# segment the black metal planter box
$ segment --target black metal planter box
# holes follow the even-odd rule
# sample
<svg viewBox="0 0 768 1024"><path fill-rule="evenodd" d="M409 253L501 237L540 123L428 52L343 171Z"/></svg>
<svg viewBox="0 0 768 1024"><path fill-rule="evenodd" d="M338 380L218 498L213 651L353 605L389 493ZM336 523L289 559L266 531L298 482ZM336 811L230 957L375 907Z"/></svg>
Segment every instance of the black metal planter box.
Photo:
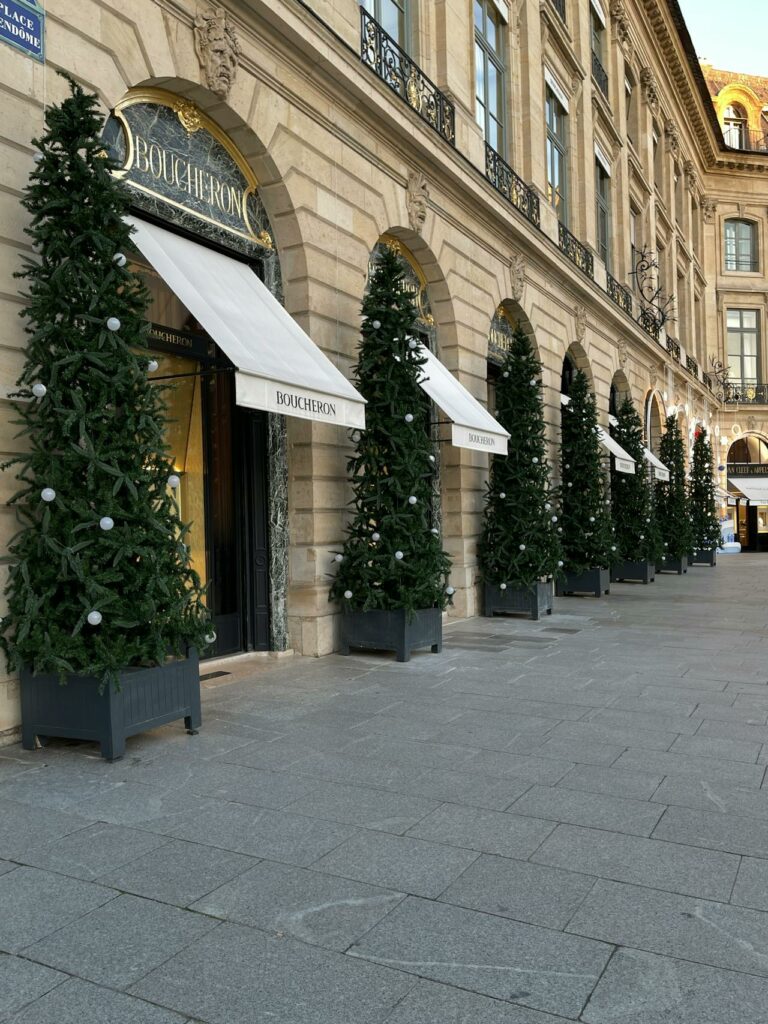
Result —
<svg viewBox="0 0 768 1024"><path fill-rule="evenodd" d="M596 597L600 597L604 594L610 594L610 570L606 568L599 568L595 567L582 573L565 572L562 578L558 579L556 592L558 596L565 596L580 593L592 593Z"/></svg>
<svg viewBox="0 0 768 1024"><path fill-rule="evenodd" d="M681 575L688 572L688 558L686 554L679 558L664 558L656 567L657 573L666 572Z"/></svg>
<svg viewBox="0 0 768 1024"><path fill-rule="evenodd" d="M442 651L442 611L438 608L415 610L410 620L404 609L388 610L375 609L366 611L342 612L340 653L347 656L352 648L394 651L398 662L409 662L411 651L429 646L433 654Z"/></svg>
<svg viewBox="0 0 768 1024"><path fill-rule="evenodd" d="M201 709L198 653L190 647L187 658L171 660L159 666L125 669L120 675L120 690L108 685L99 693L100 680L92 676L70 676L63 686L56 675L46 674L34 675L28 670L21 670L22 744L25 749L34 749L36 737L43 745L51 736L92 741L100 743L102 756L111 762L123 756L127 737L181 718L189 732L195 732L201 726Z"/></svg>
<svg viewBox="0 0 768 1024"><path fill-rule="evenodd" d="M640 561L626 560L615 564L611 568L611 575L610 577L612 582L628 580L637 581L647 584L655 580L655 567L653 563L646 560Z"/></svg>
<svg viewBox="0 0 768 1024"><path fill-rule="evenodd" d="M498 585L485 582L484 587L484 616L491 617L495 614L525 614L534 620L539 620L541 614L552 614L553 600L553 582L538 582L526 588L507 588L502 591Z"/></svg>
<svg viewBox="0 0 768 1024"><path fill-rule="evenodd" d="M695 551L690 564L701 564L716 567L716 549L699 549Z"/></svg>

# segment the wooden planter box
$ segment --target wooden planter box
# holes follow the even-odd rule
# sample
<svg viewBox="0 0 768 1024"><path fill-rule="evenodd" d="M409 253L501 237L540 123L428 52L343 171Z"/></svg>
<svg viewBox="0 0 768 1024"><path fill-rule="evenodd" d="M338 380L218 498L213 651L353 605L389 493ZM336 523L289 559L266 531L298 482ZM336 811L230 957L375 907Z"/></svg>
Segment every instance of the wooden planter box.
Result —
<svg viewBox="0 0 768 1024"><path fill-rule="evenodd" d="M656 567L656 573L664 572L673 573L680 575L688 572L688 558L686 554L677 559L673 558L664 558Z"/></svg>
<svg viewBox="0 0 768 1024"><path fill-rule="evenodd" d="M407 662L413 650L430 646L432 653L439 653L442 648L442 611L438 608L416 610L410 620L404 609L388 610L377 609L355 612L343 612L341 618L341 632L340 653L347 656L352 648L394 651L398 662Z"/></svg>
<svg viewBox="0 0 768 1024"><path fill-rule="evenodd" d="M107 685L99 694L100 680L93 676L71 675L63 685L56 674L33 675L29 670L21 670L22 744L25 749L34 749L36 737L44 746L50 736L99 742L103 757L111 762L123 756L127 737L182 718L188 732L195 733L201 724L201 709L198 653L190 647L187 658L170 660L159 666L125 669L120 675L119 690Z"/></svg>
<svg viewBox="0 0 768 1024"><path fill-rule="evenodd" d="M627 580L639 581L645 584L655 581L655 567L653 563L646 560L642 561L636 561L626 560L615 564L611 568L610 577L612 582Z"/></svg>
<svg viewBox="0 0 768 1024"><path fill-rule="evenodd" d="M581 573L566 572L557 582L556 595L565 596L581 593L592 593L596 597L600 597L604 594L610 594L610 569L596 567Z"/></svg>
<svg viewBox="0 0 768 1024"><path fill-rule="evenodd" d="M508 588L502 591L497 584L484 583L484 615L489 618L496 614L524 614L535 620L539 620L541 614L552 614L553 602L553 583L549 582L538 582L527 588Z"/></svg>
<svg viewBox="0 0 768 1024"><path fill-rule="evenodd" d="M716 561L717 549L699 549L695 551L690 564L700 564L716 567Z"/></svg>

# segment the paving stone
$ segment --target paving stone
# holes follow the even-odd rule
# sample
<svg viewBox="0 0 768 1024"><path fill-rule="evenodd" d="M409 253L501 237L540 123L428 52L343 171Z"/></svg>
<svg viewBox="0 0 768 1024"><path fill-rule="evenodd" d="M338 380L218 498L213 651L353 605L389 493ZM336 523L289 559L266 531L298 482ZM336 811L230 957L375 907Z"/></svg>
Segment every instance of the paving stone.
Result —
<svg viewBox="0 0 768 1024"><path fill-rule="evenodd" d="M288 774L283 771L269 771L216 761L180 760L171 770L163 770L159 775L152 764L132 775L132 779L142 782L157 789L178 791L183 788L190 792L221 800L255 805L266 808L279 809L317 789L318 782Z"/></svg>
<svg viewBox="0 0 768 1024"><path fill-rule="evenodd" d="M593 886L595 879L586 875L504 857L482 855L441 894L440 901L555 929L563 929Z"/></svg>
<svg viewBox="0 0 768 1024"><path fill-rule="evenodd" d="M16 869L17 865L14 863L0 860L0 875L4 874L8 872Z"/></svg>
<svg viewBox="0 0 768 1024"><path fill-rule="evenodd" d="M665 685L659 685L651 684L644 686L640 695L638 696L672 700L677 699L684 701L704 701L724 706L733 706L736 695L732 693L725 693L722 683L717 683L715 687L698 686L692 681L685 681L681 678L675 684Z"/></svg>
<svg viewBox="0 0 768 1024"><path fill-rule="evenodd" d="M696 705L693 717L697 719L737 722L744 725L765 726L768 721L768 710L764 707L747 706L736 704L730 707L703 702Z"/></svg>
<svg viewBox="0 0 768 1024"><path fill-rule="evenodd" d="M0 756L0 784L4 783L12 779L17 778L26 771L32 770L33 766L26 762L12 758Z"/></svg>
<svg viewBox="0 0 768 1024"><path fill-rule="evenodd" d="M675 732L649 731L636 728L630 724L625 726L602 721L585 720L578 722L563 722L554 729L550 735L552 740L577 743L627 747L633 746L651 750L667 750L679 735Z"/></svg>
<svg viewBox="0 0 768 1024"><path fill-rule="evenodd" d="M630 770L655 772L675 776L692 776L703 779L729 783L738 786L749 786L760 787L765 770L763 766L746 764L720 759L665 752L631 749L626 751L616 760L613 767Z"/></svg>
<svg viewBox="0 0 768 1024"><path fill-rule="evenodd" d="M220 925L206 916L130 895L120 895L117 899L89 913L25 949L25 955L37 961L97 983L116 988L126 988L185 946L199 938L206 932Z"/></svg>
<svg viewBox="0 0 768 1024"><path fill-rule="evenodd" d="M325 780L356 785L366 785L376 788L401 790L429 769L413 764L401 765L384 760L332 753L314 753L307 755L305 751L305 757L288 766L285 770L288 774L306 776L314 780Z"/></svg>
<svg viewBox="0 0 768 1024"><path fill-rule="evenodd" d="M67 975L61 973L21 958L0 953L0 1020L5 1020L26 1005L67 980Z"/></svg>
<svg viewBox="0 0 768 1024"><path fill-rule="evenodd" d="M667 697L641 694L636 696L627 696L623 695L616 698L610 704L611 709L662 715L668 713L676 715L691 716L697 707L697 701L689 696L677 696L671 695Z"/></svg>
<svg viewBox="0 0 768 1024"><path fill-rule="evenodd" d="M559 787L633 799L650 799L662 782L663 776L655 774L608 768L599 766L577 765L557 783Z"/></svg>
<svg viewBox="0 0 768 1024"><path fill-rule="evenodd" d="M531 789L508 808L510 812L598 829L602 829L644 836L649 836L663 812L663 808L643 800L635 800L559 788L537 786Z"/></svg>
<svg viewBox="0 0 768 1024"><path fill-rule="evenodd" d="M528 756L500 751L485 750L478 753L463 765L463 769L469 771L481 771L489 775L502 777L511 776L546 785L555 785L574 765L574 761L534 756Z"/></svg>
<svg viewBox="0 0 768 1024"><path fill-rule="evenodd" d="M12 1019L10 1024L185 1024L186 1018L173 1012L121 993L115 992L73 977L32 1004Z"/></svg>
<svg viewBox="0 0 768 1024"><path fill-rule="evenodd" d="M87 880L93 880L112 867L118 867L164 844L167 839L145 831L100 823L96 823L52 842L30 847L19 853L17 859L26 864Z"/></svg>
<svg viewBox="0 0 768 1024"><path fill-rule="evenodd" d="M458 987L552 1013L577 1017L610 956L611 947L586 940L570 945L571 936L498 917L424 900L410 898L404 901L350 950L348 955L363 958L437 981L448 982Z"/></svg>
<svg viewBox="0 0 768 1024"><path fill-rule="evenodd" d="M599 881L568 926L567 932L694 962L764 976L768 975L768 913L614 882Z"/></svg>
<svg viewBox="0 0 768 1024"><path fill-rule="evenodd" d="M768 860L742 857L736 882L732 893L730 903L764 911L768 911Z"/></svg>
<svg viewBox="0 0 768 1024"><path fill-rule="evenodd" d="M625 748L625 744L612 744L598 741L588 738L575 739L561 736L557 736L544 742L536 748L536 755L540 757L550 757L575 763L603 765L607 766L615 762Z"/></svg>
<svg viewBox="0 0 768 1024"><path fill-rule="evenodd" d="M566 1024L565 1019L514 1006L506 1002L466 992L451 986L423 980L399 1003L392 1015L386 1018L386 1024L460 1024Z"/></svg>
<svg viewBox="0 0 768 1024"><path fill-rule="evenodd" d="M700 735L694 736L680 736L670 748L672 753L679 753L700 756L721 758L736 761L742 761L753 764L757 762L761 748L760 744L738 739Z"/></svg>
<svg viewBox="0 0 768 1024"><path fill-rule="evenodd" d="M252 869L217 889L193 905L192 909L220 918L255 927L342 952L356 939L360 937L400 902L404 894L323 873L263 861Z"/></svg>
<svg viewBox="0 0 768 1024"><path fill-rule="evenodd" d="M323 783L308 796L289 805L289 812L358 825L367 828L402 834L439 806L435 801L372 788L331 783Z"/></svg>
<svg viewBox="0 0 768 1024"><path fill-rule="evenodd" d="M652 799L662 804L682 806L707 811L717 811L768 820L768 793L765 789L743 788L711 781L679 777L665 779Z"/></svg>
<svg viewBox="0 0 768 1024"><path fill-rule="evenodd" d="M768 1001L768 983L766 979L632 950L619 950L614 956L592 995L581 1019L587 1024L765 1024Z"/></svg>
<svg viewBox="0 0 768 1024"><path fill-rule="evenodd" d="M262 809L241 804L224 803L206 807L182 819L159 823L155 826L164 834L178 838L260 858L270 858L304 867L357 832L354 828L287 812Z"/></svg>
<svg viewBox="0 0 768 1024"><path fill-rule="evenodd" d="M768 822L738 815L719 812L711 812L676 806L668 808L654 833L654 838L665 839L690 846L760 857L768 857Z"/></svg>
<svg viewBox="0 0 768 1024"><path fill-rule="evenodd" d="M117 893L104 887L28 867L21 867L0 877L0 950L16 952L97 907L113 899Z"/></svg>
<svg viewBox="0 0 768 1024"><path fill-rule="evenodd" d="M561 824L530 859L538 863L580 871L603 878L714 899L728 899L738 866L738 858L729 854L684 847L673 843Z"/></svg>
<svg viewBox="0 0 768 1024"><path fill-rule="evenodd" d="M99 880L102 884L151 899L180 906L186 906L258 863L255 858L181 840L171 840L144 855L102 875Z"/></svg>
<svg viewBox="0 0 768 1024"><path fill-rule="evenodd" d="M398 763L419 765L425 767L440 767L457 768L475 754L476 750L469 745L457 745L453 743L424 742L390 739L386 737L377 736L370 739L359 739L345 747L341 752L354 756L369 757Z"/></svg>
<svg viewBox="0 0 768 1024"><path fill-rule="evenodd" d="M359 961L285 938L277 939L257 930L226 923L168 961L133 988L135 994L213 1024L326 1024L380 1024L413 986L413 979L402 973Z"/></svg>
<svg viewBox="0 0 768 1024"><path fill-rule="evenodd" d="M591 722L615 726L620 729L625 728L653 734L673 734L671 739L675 738L674 734L694 735L699 727L699 722L691 719L688 715L666 711L659 714L648 712L636 712L617 709L610 707L595 712L588 717ZM644 744L638 743L632 745L641 746Z"/></svg>
<svg viewBox="0 0 768 1024"><path fill-rule="evenodd" d="M361 833L316 862L313 867L319 870L373 884L401 892L435 898L465 869L478 857L477 852L424 841L416 838L395 836L384 833Z"/></svg>
<svg viewBox="0 0 768 1024"><path fill-rule="evenodd" d="M510 857L527 858L537 849L554 828L554 822L546 822L521 815L445 803L409 830L407 835L455 846Z"/></svg>
<svg viewBox="0 0 768 1024"><path fill-rule="evenodd" d="M15 860L15 855L35 844L49 841L76 831L90 823L88 819L71 814L62 813L39 806L33 807L23 803L0 799L0 858Z"/></svg>
<svg viewBox="0 0 768 1024"><path fill-rule="evenodd" d="M530 788L530 780L510 778L499 778L477 772L463 771L453 771L446 769L430 769L397 787L401 791L439 801L449 801L455 803L498 810L503 810Z"/></svg>
<svg viewBox="0 0 768 1024"><path fill-rule="evenodd" d="M717 721L706 718L700 725L697 735L702 736L740 740L760 744L768 743L768 726L762 725L752 725L729 721Z"/></svg>
<svg viewBox="0 0 768 1024"><path fill-rule="evenodd" d="M169 823L192 813L198 813L209 807L217 806L216 801L191 793L171 788L166 790L128 781L108 791L89 799L85 805L91 818L111 824L146 828L159 831L159 823L169 828Z"/></svg>

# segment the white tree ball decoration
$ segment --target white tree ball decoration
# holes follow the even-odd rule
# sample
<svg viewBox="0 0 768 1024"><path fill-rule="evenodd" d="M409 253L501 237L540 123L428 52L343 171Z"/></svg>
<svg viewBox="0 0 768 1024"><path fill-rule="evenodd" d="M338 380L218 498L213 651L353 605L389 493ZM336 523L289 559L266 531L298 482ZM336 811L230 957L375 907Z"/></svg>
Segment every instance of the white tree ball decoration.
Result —
<svg viewBox="0 0 768 1024"><path fill-rule="evenodd" d="M534 464L538 464L539 462L539 458L537 457L533 457L532 459L532 463Z"/></svg>
<svg viewBox="0 0 768 1024"><path fill-rule="evenodd" d="M547 502L546 502L544 507L546 511L550 511L552 506L551 507L551 503Z"/></svg>
<svg viewBox="0 0 768 1024"><path fill-rule="evenodd" d="M537 386L538 382L537 379L533 378L535 379L531 379L530 384L532 386Z"/></svg>
<svg viewBox="0 0 768 1024"><path fill-rule="evenodd" d="M559 527L557 528L558 532L562 533L563 532L563 528L561 527Z"/></svg>
<svg viewBox="0 0 768 1024"><path fill-rule="evenodd" d="M106 326L109 331L114 332L120 330L121 325L121 321L117 317L111 316L106 320Z"/></svg>
<svg viewBox="0 0 768 1024"><path fill-rule="evenodd" d="M556 515L551 517L551 522L555 523L558 521L558 517Z"/></svg>
<svg viewBox="0 0 768 1024"><path fill-rule="evenodd" d="M509 371L504 371L503 374L504 379L509 377Z"/></svg>
<svg viewBox="0 0 768 1024"><path fill-rule="evenodd" d="M410 495L408 499L408 503L412 506L416 504L417 502L417 497L413 495Z"/></svg>
<svg viewBox="0 0 768 1024"><path fill-rule="evenodd" d="M413 338L409 340L409 349L413 350L417 348L418 346L418 342L414 339Z"/></svg>
<svg viewBox="0 0 768 1024"><path fill-rule="evenodd" d="M122 252L118 252L114 255L113 260L116 265L121 268L125 266L127 261L126 256Z"/></svg>
<svg viewBox="0 0 768 1024"><path fill-rule="evenodd" d="M396 560L402 560L404 557L403 551L397 550L394 556Z"/></svg>
<svg viewBox="0 0 768 1024"><path fill-rule="evenodd" d="M507 585L506 583L502 583L499 585L500 589L501 590L505 590L507 589Z"/></svg>
<svg viewBox="0 0 768 1024"><path fill-rule="evenodd" d="M37 398L42 398L46 395L47 391L46 385L40 382L36 382L32 387L32 394Z"/></svg>
<svg viewBox="0 0 768 1024"><path fill-rule="evenodd" d="M97 626L101 624L102 620L102 614L97 610L93 610L87 614L87 619L88 623L93 626Z"/></svg>
<svg viewBox="0 0 768 1024"><path fill-rule="evenodd" d="M114 522L112 518L108 516L105 516L100 519L99 524L101 529L106 532L110 531L114 526Z"/></svg>
<svg viewBox="0 0 768 1024"><path fill-rule="evenodd" d="M353 592L350 590L345 590L344 594L344 598L348 600L350 600L353 596Z"/></svg>
<svg viewBox="0 0 768 1024"><path fill-rule="evenodd" d="M642 534L638 536L640 540L644 540L646 535Z"/></svg>
<svg viewBox="0 0 768 1024"><path fill-rule="evenodd" d="M212 631L206 635L204 639L205 639L206 644L210 645L216 642L217 638L217 635L215 631Z"/></svg>
<svg viewBox="0 0 768 1024"><path fill-rule="evenodd" d="M499 495L499 498L503 500L504 499L506 498L506 493L502 491Z"/></svg>
<svg viewBox="0 0 768 1024"><path fill-rule="evenodd" d="M44 157L43 153L39 151L35 151L33 155L33 161L36 163L40 163L43 161Z"/></svg>
<svg viewBox="0 0 768 1024"><path fill-rule="evenodd" d="M170 487L175 490L179 487L180 483L180 477L176 474L171 474L168 478L167 482Z"/></svg>
<svg viewBox="0 0 768 1024"><path fill-rule="evenodd" d="M445 593L449 596L451 596L455 593L455 589L451 586L447 586L445 589Z"/></svg>
<svg viewBox="0 0 768 1024"><path fill-rule="evenodd" d="M438 528L434 527L432 528L431 529L431 533L436 536L439 535L439 531Z"/></svg>
<svg viewBox="0 0 768 1024"><path fill-rule="evenodd" d="M561 560L560 559L557 563L558 568L562 568L564 564L565 563Z"/></svg>
<svg viewBox="0 0 768 1024"><path fill-rule="evenodd" d="M381 327L381 323L379 320L375 320L372 322L372 326L375 330L379 330Z"/></svg>
<svg viewBox="0 0 768 1024"><path fill-rule="evenodd" d="M431 453L428 457L430 462L434 464L436 460L434 455L432 454Z"/></svg>
<svg viewBox="0 0 768 1024"><path fill-rule="evenodd" d="M147 365L147 369L149 373L155 372L159 368L159 364L157 360L151 358Z"/></svg>
<svg viewBox="0 0 768 1024"><path fill-rule="evenodd" d="M614 545L612 546L611 547L611 551L614 552L617 550L616 546Z"/></svg>
<svg viewBox="0 0 768 1024"><path fill-rule="evenodd" d="M519 550L521 551L525 551L526 549L526 545L524 544L520 544L519 546Z"/></svg>
<svg viewBox="0 0 768 1024"><path fill-rule="evenodd" d="M401 359L399 355L395 355L394 357L395 361L400 362L401 362Z"/></svg>
<svg viewBox="0 0 768 1024"><path fill-rule="evenodd" d="M56 496L56 491L52 488L46 487L42 489L40 496L42 500L49 503L55 500Z"/></svg>
<svg viewBox="0 0 768 1024"><path fill-rule="evenodd" d="M570 489L573 485L572 482L569 481L567 484L567 485Z"/></svg>
<svg viewBox="0 0 768 1024"><path fill-rule="evenodd" d="M593 523L595 522L595 518L594 516L590 516L589 519L590 522Z"/></svg>
<svg viewBox="0 0 768 1024"><path fill-rule="evenodd" d="M342 553L337 553L334 557L334 561L338 563L342 562L344 557Z"/></svg>
<svg viewBox="0 0 768 1024"><path fill-rule="evenodd" d="M373 532L371 536L374 542L378 542L380 539L380 533L376 532Z"/></svg>
<svg viewBox="0 0 768 1024"><path fill-rule="evenodd" d="M405 422L408 423L412 423L414 419L414 417L412 413L407 413L404 418Z"/></svg>

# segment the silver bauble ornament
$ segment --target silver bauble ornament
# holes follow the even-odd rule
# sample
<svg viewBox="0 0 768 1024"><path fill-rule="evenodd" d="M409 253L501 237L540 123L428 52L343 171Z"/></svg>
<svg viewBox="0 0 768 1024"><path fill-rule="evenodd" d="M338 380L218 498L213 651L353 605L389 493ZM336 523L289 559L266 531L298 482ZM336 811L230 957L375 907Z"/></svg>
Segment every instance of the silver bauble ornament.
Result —
<svg viewBox="0 0 768 1024"><path fill-rule="evenodd" d="M56 491L52 488L46 487L42 489L40 496L42 500L48 503L54 501L56 497Z"/></svg>
<svg viewBox="0 0 768 1024"><path fill-rule="evenodd" d="M147 371L151 373L155 372L159 367L158 361L154 359L150 359L147 365Z"/></svg>
<svg viewBox="0 0 768 1024"><path fill-rule="evenodd" d="M169 486L173 489L177 489L180 484L180 477L176 474L171 474L168 478L167 482Z"/></svg>
<svg viewBox="0 0 768 1024"><path fill-rule="evenodd" d="M376 330L380 329L381 327L381 322L378 320L374 320L372 323L372 327Z"/></svg>
<svg viewBox="0 0 768 1024"><path fill-rule="evenodd" d="M402 560L404 557L403 551L397 550L394 555L395 559L398 560Z"/></svg>
<svg viewBox="0 0 768 1024"><path fill-rule="evenodd" d="M417 502L417 497L413 495L409 496L408 501L409 505L414 506Z"/></svg>
<svg viewBox="0 0 768 1024"><path fill-rule="evenodd" d="M47 394L47 389L46 385L40 382L36 382L32 387L32 393L35 398L42 398Z"/></svg>
<svg viewBox="0 0 768 1024"><path fill-rule="evenodd" d="M353 592L350 590L346 590L344 593L344 598L348 600L350 600L353 596Z"/></svg>
<svg viewBox="0 0 768 1024"><path fill-rule="evenodd" d="M405 423L412 423L414 419L413 413L409 413L404 416Z"/></svg>
<svg viewBox="0 0 768 1024"><path fill-rule="evenodd" d="M88 613L87 620L89 624L93 626L97 626L101 624L102 620L102 614L97 610L93 610Z"/></svg>
<svg viewBox="0 0 768 1024"><path fill-rule="evenodd" d="M447 586L445 589L445 593L449 596L451 596L455 593L455 589L451 586Z"/></svg>
<svg viewBox="0 0 768 1024"><path fill-rule="evenodd" d="M102 530L106 532L111 530L114 526L114 522L112 518L108 516L104 516L99 520L99 525Z"/></svg>
<svg viewBox="0 0 768 1024"><path fill-rule="evenodd" d="M109 331L114 332L120 330L121 325L121 321L117 317L111 316L106 321L106 326Z"/></svg>
<svg viewBox="0 0 768 1024"><path fill-rule="evenodd" d="M338 563L342 562L344 557L342 553L337 553L334 557L334 561Z"/></svg>
<svg viewBox="0 0 768 1024"><path fill-rule="evenodd" d="M371 536L374 542L378 542L380 539L380 534L377 532L373 532Z"/></svg>
<svg viewBox="0 0 768 1024"><path fill-rule="evenodd" d="M113 256L113 261L117 266L121 268L125 266L127 261L126 256L122 252L118 252Z"/></svg>

